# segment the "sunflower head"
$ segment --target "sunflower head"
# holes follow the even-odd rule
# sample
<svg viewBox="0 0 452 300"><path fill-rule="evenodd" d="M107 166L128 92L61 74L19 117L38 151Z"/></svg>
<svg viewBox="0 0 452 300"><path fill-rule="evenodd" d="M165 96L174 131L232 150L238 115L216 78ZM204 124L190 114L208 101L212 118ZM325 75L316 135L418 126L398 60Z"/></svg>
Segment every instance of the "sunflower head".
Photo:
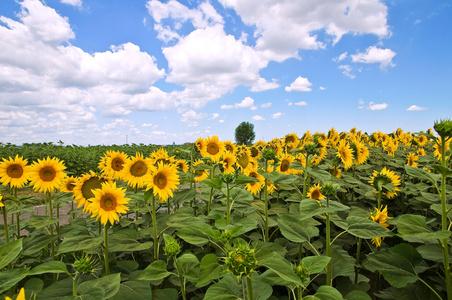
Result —
<svg viewBox="0 0 452 300"><path fill-rule="evenodd" d="M157 168L153 168L149 181L147 182L147 186L146 190L153 189L154 195L158 195L161 201L166 201L169 197L173 197L173 191L177 189L177 185L179 184L179 177L177 174L177 170L174 166L166 165L162 163L159 163Z"/></svg>
<svg viewBox="0 0 452 300"><path fill-rule="evenodd" d="M101 188L93 191L94 197L89 199L89 207L88 209L91 213L91 217L101 218L101 223L105 225L109 222L113 225L115 221L119 221L118 213L127 213L127 209L126 205L130 199L125 197L125 189L119 188L117 187L115 182L105 182L101 184Z"/></svg>
<svg viewBox="0 0 452 300"><path fill-rule="evenodd" d="M258 172L257 168L253 168L255 169L249 169L245 171L245 175L255 178L259 180L258 182L252 182L248 183L245 185L245 189L246 189L255 195L259 193L261 191L265 184L265 178L261 175Z"/></svg>
<svg viewBox="0 0 452 300"><path fill-rule="evenodd" d="M193 163L194 171L193 169L195 183L196 182L199 182L208 178L210 171L204 167L202 167L203 162L202 160L198 160Z"/></svg>
<svg viewBox="0 0 452 300"><path fill-rule="evenodd" d="M347 169L351 167L353 163L353 158L352 150L349 145L346 141L342 139L339 143L336 149L337 149L337 154L336 156L341 160L344 165L344 168Z"/></svg>
<svg viewBox="0 0 452 300"><path fill-rule="evenodd" d="M321 200L325 199L325 197L321 192L321 188L320 184L317 184L310 188L310 189L306 196L310 199L319 200L319 199Z"/></svg>
<svg viewBox="0 0 452 300"><path fill-rule="evenodd" d="M122 171L121 177L126 181L129 186L136 188L141 188L145 186L145 184L149 179L152 164L148 158L144 158L141 153L136 153L136 155L127 160Z"/></svg>
<svg viewBox="0 0 452 300"><path fill-rule="evenodd" d="M385 166L380 172L374 170L373 174L369 183L374 186L378 193L386 189L386 195L389 199L395 196L397 191L401 191L396 187L400 185L400 177L394 173L394 171L387 170Z"/></svg>
<svg viewBox="0 0 452 300"><path fill-rule="evenodd" d="M206 145L204 151L200 153L205 157L209 157L213 162L218 162L225 151L224 143L219 141L218 136L214 136L210 137L207 137L205 140Z"/></svg>
<svg viewBox="0 0 452 300"><path fill-rule="evenodd" d="M76 187L78 180L78 179L72 176L68 176L70 177L66 177L62 182L60 187L60 191L65 192L73 192L75 187Z"/></svg>
<svg viewBox="0 0 452 300"><path fill-rule="evenodd" d="M224 155L221 162L223 167L224 173L234 173L235 171L234 165L236 162L236 158L233 154L228 152L228 153Z"/></svg>
<svg viewBox="0 0 452 300"><path fill-rule="evenodd" d="M30 180L34 190L41 192L52 192L56 189L60 187L61 183L67 175L63 172L66 168L63 163L57 158L48 158L42 160L38 159L38 161L33 164L30 169Z"/></svg>
<svg viewBox="0 0 452 300"><path fill-rule="evenodd" d="M413 153L409 153L407 157L407 165L413 167L417 167L418 163L416 162L419 158L419 156L417 156Z"/></svg>
<svg viewBox="0 0 452 300"><path fill-rule="evenodd" d="M187 161L183 160L184 159L180 159L175 162L175 164L176 168L180 171L184 173L187 173L189 169L189 165L188 165Z"/></svg>
<svg viewBox="0 0 452 300"><path fill-rule="evenodd" d="M0 163L0 182L4 185L10 184L10 187L20 188L27 184L28 180L29 173L29 168L27 165L27 160L17 155L13 160L10 156L9 159L3 158L3 162Z"/></svg>
<svg viewBox="0 0 452 300"><path fill-rule="evenodd" d="M290 165L295 159L292 155L288 154L284 154L279 157L279 159L280 163L277 169L277 171L278 171L283 174L290 174L291 172Z"/></svg>
<svg viewBox="0 0 452 300"><path fill-rule="evenodd" d="M229 152L230 153L235 154L235 153L237 149L236 145L232 142L229 140L225 141L224 140L224 145L225 151Z"/></svg>
<svg viewBox="0 0 452 300"><path fill-rule="evenodd" d="M387 207L386 205L383 209L381 205L380 209L376 208L375 209L373 213L371 214L370 218L375 222L388 229L389 225L387 222L387 219L391 219L392 218L388 216ZM382 237L372 238L372 243L376 244L377 247L381 247Z"/></svg>
<svg viewBox="0 0 452 300"><path fill-rule="evenodd" d="M116 179L120 179L121 173L128 158L128 157L125 153L116 151L111 151L109 156L106 157L105 161L105 165L102 169L102 170L105 175Z"/></svg>

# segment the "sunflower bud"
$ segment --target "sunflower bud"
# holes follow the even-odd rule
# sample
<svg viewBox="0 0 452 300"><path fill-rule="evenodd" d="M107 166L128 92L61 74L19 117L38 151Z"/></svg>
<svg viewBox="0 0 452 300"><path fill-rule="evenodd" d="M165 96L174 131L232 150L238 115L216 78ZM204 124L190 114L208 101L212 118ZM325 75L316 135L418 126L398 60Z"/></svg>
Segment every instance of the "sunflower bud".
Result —
<svg viewBox="0 0 452 300"><path fill-rule="evenodd" d="M440 135L442 139L446 139L452 137L452 120L448 119L443 119L445 120L436 121L434 124L434 130Z"/></svg>
<svg viewBox="0 0 452 300"><path fill-rule="evenodd" d="M233 180L234 179L234 175L229 173L221 173L219 176L222 182L227 183L231 183Z"/></svg>
<svg viewBox="0 0 452 300"><path fill-rule="evenodd" d="M306 283L304 282L309 282L310 278L310 270L302 265L295 265L294 264L293 269L296 275L300 278L301 282Z"/></svg>
<svg viewBox="0 0 452 300"><path fill-rule="evenodd" d="M336 194L336 193L338 186L337 184L333 184L332 182L327 182L322 186L321 191L321 193L327 197L330 197Z"/></svg>
<svg viewBox="0 0 452 300"><path fill-rule="evenodd" d="M177 256L181 251L181 248L178 242L170 235L164 234L164 238L165 244L164 251L165 255L169 258Z"/></svg>
<svg viewBox="0 0 452 300"><path fill-rule="evenodd" d="M317 145L314 143L308 143L303 146L305 147L303 147L306 152L307 155L312 156L317 155L318 151L317 150Z"/></svg>
<svg viewBox="0 0 452 300"><path fill-rule="evenodd" d="M276 153L270 148L266 148L262 150L262 156L264 160L268 161L270 160L274 160L276 157Z"/></svg>
<svg viewBox="0 0 452 300"><path fill-rule="evenodd" d="M250 276L257 264L257 261L255 257L255 249L250 249L249 245L245 241L241 239L235 239L234 242L234 247L228 252L226 257L225 262L228 268L228 271L238 277L244 276Z"/></svg>
<svg viewBox="0 0 452 300"><path fill-rule="evenodd" d="M220 235L219 240L224 243L228 242L233 237L232 233L228 230L224 230Z"/></svg>
<svg viewBox="0 0 452 300"><path fill-rule="evenodd" d="M90 274L95 273L96 270L98 265L99 261L98 259L93 259L91 255L84 254L79 258L75 258L75 262L74 262L73 266L77 274Z"/></svg>

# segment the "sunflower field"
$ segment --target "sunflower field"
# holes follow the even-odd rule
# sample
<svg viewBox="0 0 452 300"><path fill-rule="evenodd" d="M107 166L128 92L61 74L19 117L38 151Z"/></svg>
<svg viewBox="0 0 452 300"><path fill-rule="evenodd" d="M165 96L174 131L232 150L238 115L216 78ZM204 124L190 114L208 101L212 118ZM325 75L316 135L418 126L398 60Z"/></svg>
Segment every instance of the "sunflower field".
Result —
<svg viewBox="0 0 452 300"><path fill-rule="evenodd" d="M333 128L326 133L294 133L265 142L259 141L252 145L239 145L210 136L183 147L162 147L148 146L123 148L119 146L86 148L45 146L49 153L3 145L0 172L1 193L0 202L0 299L162 299L205 299L209 300L240 299L318 299L322 300L413 299L452 299L452 207L450 203L452 196L452 121L442 119L426 132L412 133L398 129L390 134L376 132L369 134L354 129L340 133ZM44 214L36 213L36 204L43 208Z"/></svg>

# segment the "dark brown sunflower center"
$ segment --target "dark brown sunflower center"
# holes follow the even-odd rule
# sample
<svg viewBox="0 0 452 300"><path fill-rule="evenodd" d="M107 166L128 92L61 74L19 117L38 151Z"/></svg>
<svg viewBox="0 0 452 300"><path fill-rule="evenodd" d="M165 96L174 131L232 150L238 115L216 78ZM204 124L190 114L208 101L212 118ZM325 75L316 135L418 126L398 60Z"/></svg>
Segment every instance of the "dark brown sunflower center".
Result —
<svg viewBox="0 0 452 300"><path fill-rule="evenodd" d="M194 174L195 173L197 176L201 176L205 173L204 172L203 170L195 170Z"/></svg>
<svg viewBox="0 0 452 300"><path fill-rule="evenodd" d="M286 137L286 141L285 139L286 144L291 143L295 142L294 141L294 137L293 136L290 136Z"/></svg>
<svg viewBox="0 0 452 300"><path fill-rule="evenodd" d="M124 162L121 158L117 157L118 158L114 158L111 163L111 168L115 171L120 171L122 170L124 166Z"/></svg>
<svg viewBox="0 0 452 300"><path fill-rule="evenodd" d="M49 182L53 180L56 176L56 170L51 167L47 166L47 167L42 168L39 172L40 179L43 181Z"/></svg>
<svg viewBox="0 0 452 300"><path fill-rule="evenodd" d="M219 150L219 146L215 143L209 143L207 146L207 151L210 155L214 155L218 154Z"/></svg>
<svg viewBox="0 0 452 300"><path fill-rule="evenodd" d="M282 172L286 172L288 169L289 171L290 163L288 160L282 160L280 167L280 168Z"/></svg>
<svg viewBox="0 0 452 300"><path fill-rule="evenodd" d="M311 199L318 199L320 196L321 195L319 190L317 189L316 189L312 191L311 194Z"/></svg>
<svg viewBox="0 0 452 300"><path fill-rule="evenodd" d="M100 206L103 210L107 211L111 211L116 209L117 205L117 202L115 196L110 194L106 194L101 198L100 202Z"/></svg>
<svg viewBox="0 0 452 300"><path fill-rule="evenodd" d="M226 151L233 152L233 147L231 145L227 144L225 146Z"/></svg>
<svg viewBox="0 0 452 300"><path fill-rule="evenodd" d="M12 178L20 178L23 174L24 173L23 169L20 165L16 164L11 164L13 165L8 166L7 171L7 175Z"/></svg>
<svg viewBox="0 0 452 300"><path fill-rule="evenodd" d="M243 168L246 168L248 166L249 162L248 156L246 154L242 154L238 159L237 161L239 165Z"/></svg>
<svg viewBox="0 0 452 300"><path fill-rule="evenodd" d="M251 153L251 157L253 157L253 158L258 156L259 152L259 151L256 147L252 147L250 151Z"/></svg>
<svg viewBox="0 0 452 300"><path fill-rule="evenodd" d="M225 159L227 160L224 160L224 166L226 169L230 168L231 162L229 159Z"/></svg>
<svg viewBox="0 0 452 300"><path fill-rule="evenodd" d="M257 176L258 174L254 172L250 172L249 177L257 178ZM253 186L258 182L251 182L249 183L252 187Z"/></svg>
<svg viewBox="0 0 452 300"><path fill-rule="evenodd" d="M154 186L155 184L158 188L163 189L167 186L167 177L163 174L162 173L158 173L155 177L154 175Z"/></svg>
<svg viewBox="0 0 452 300"><path fill-rule="evenodd" d="M95 176L88 179L82 184L81 191L83 196L86 200L91 198L94 197L94 193L91 191L95 189L99 189L103 186L100 185L107 180L100 178L96 176Z"/></svg>
<svg viewBox="0 0 452 300"><path fill-rule="evenodd" d="M144 161L137 161L131 166L130 171L131 175L137 177L141 177L147 174L148 169Z"/></svg>
<svg viewBox="0 0 452 300"><path fill-rule="evenodd" d="M72 192L75 186L76 185L72 182L68 182L66 185L66 189L71 192Z"/></svg>

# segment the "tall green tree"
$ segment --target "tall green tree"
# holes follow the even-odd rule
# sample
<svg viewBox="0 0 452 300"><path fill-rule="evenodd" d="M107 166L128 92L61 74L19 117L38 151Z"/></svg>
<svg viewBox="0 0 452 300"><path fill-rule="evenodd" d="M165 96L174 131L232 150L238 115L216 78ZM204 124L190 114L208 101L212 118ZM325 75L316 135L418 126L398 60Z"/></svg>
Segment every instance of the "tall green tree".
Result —
<svg viewBox="0 0 452 300"><path fill-rule="evenodd" d="M252 144L255 138L254 126L252 123L246 122L241 122L237 127L235 130L235 138L236 144L241 145L247 145Z"/></svg>

